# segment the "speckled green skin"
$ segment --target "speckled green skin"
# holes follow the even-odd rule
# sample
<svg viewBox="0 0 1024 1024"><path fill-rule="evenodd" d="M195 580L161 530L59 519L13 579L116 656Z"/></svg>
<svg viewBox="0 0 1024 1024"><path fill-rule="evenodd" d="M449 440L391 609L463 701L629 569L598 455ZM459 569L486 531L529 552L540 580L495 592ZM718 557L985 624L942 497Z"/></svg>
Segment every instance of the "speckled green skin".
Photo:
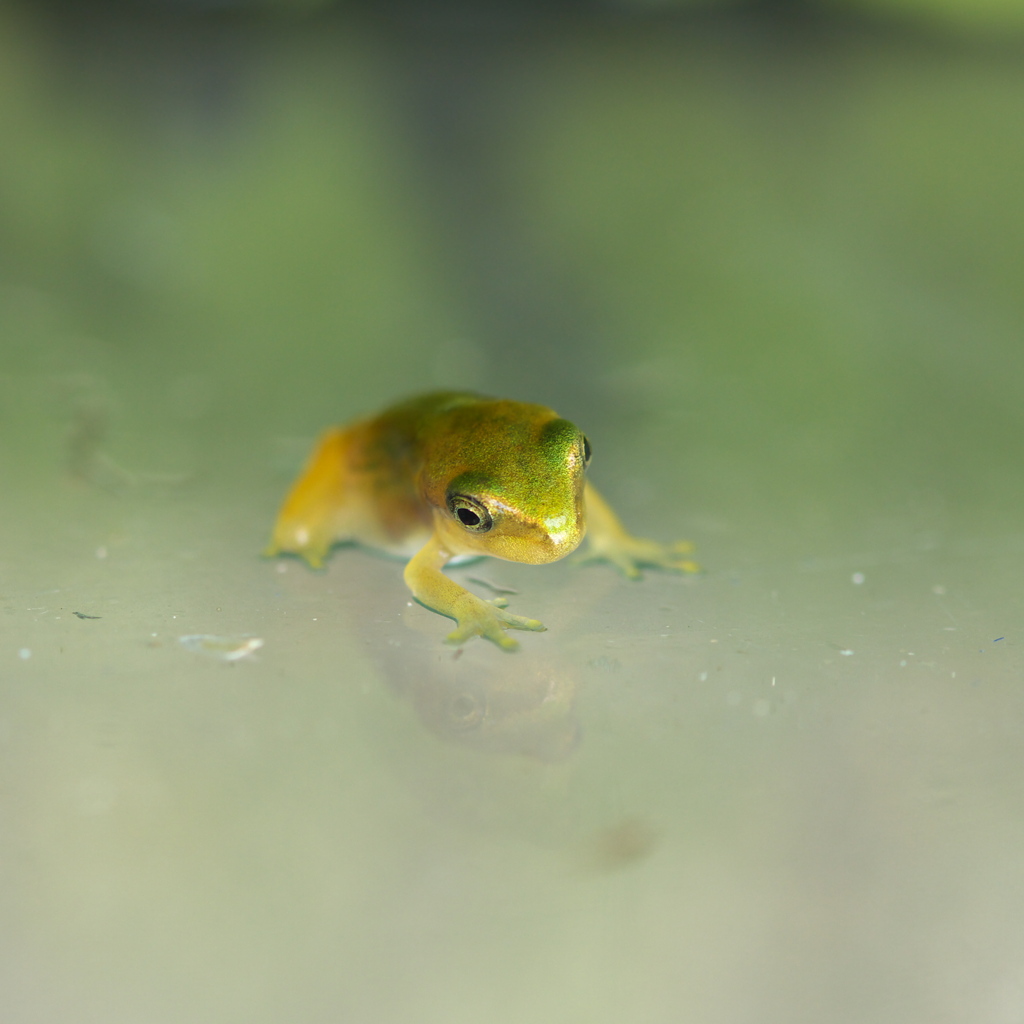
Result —
<svg viewBox="0 0 1024 1024"><path fill-rule="evenodd" d="M538 563L556 560L573 551L584 537L584 437L576 427L545 407L462 394L427 395L398 409L414 411L415 424L413 446L417 456L416 491L435 514L435 527L445 538L447 550L454 554L485 554L519 562ZM454 493L467 494L484 504L494 524L486 533L467 532L448 512L448 496Z"/></svg>

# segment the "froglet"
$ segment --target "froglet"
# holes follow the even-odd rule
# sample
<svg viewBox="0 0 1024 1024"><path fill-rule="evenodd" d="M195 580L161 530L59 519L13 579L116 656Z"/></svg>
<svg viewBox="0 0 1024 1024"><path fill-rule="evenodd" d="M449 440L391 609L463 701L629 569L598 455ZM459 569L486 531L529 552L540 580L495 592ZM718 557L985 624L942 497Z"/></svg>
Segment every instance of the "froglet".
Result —
<svg viewBox="0 0 1024 1024"><path fill-rule="evenodd" d="M631 536L584 475L591 456L590 443L577 427L543 406L459 392L439 392L412 398L373 416L324 432L280 509L266 555L297 554L318 568L335 542L355 542L408 558L403 577L416 600L457 622L447 641L456 646L478 635L511 652L519 646L506 630L544 631L542 622L505 611L506 599L483 600L441 572L448 562L486 556L535 565L555 561L573 552L587 534L588 554L582 561L606 560L632 578L640 577L640 565L691 572L698 567L685 556L693 549L687 542L665 545Z"/></svg>

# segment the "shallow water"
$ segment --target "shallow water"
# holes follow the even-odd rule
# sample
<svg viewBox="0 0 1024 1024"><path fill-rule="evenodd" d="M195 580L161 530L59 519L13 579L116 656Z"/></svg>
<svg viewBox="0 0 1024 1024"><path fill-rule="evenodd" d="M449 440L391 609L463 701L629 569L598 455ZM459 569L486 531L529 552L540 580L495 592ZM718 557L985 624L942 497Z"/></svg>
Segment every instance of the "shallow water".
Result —
<svg viewBox="0 0 1024 1024"><path fill-rule="evenodd" d="M2 25L3 201L0 622L0 1004L4 1021L602 1021L1013 1022L1024 1016L1024 835L1022 643L1020 173L1021 68L982 47L825 31L805 38L665 23L571 24L505 47L479 28L484 64L465 59L428 74L443 41L338 19L194 27L97 21L83 43L9 10ZM624 582L606 568L478 563L452 573L514 587L510 608L548 624L513 656L476 642L457 653L441 644L449 622L410 602L396 561L339 549L323 573L260 557L280 497L318 429L424 386L467 386L550 403L583 425L596 447L592 476L639 534L695 540L704 574Z"/></svg>

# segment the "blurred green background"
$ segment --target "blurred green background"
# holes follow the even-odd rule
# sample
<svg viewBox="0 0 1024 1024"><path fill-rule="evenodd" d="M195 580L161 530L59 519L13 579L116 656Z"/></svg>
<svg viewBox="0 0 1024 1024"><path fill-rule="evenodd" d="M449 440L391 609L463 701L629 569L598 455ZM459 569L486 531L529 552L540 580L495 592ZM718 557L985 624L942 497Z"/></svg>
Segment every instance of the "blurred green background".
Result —
<svg viewBox="0 0 1024 1024"><path fill-rule="evenodd" d="M129 2L0 4L0 820L0 1018L7 1022L461 1022L1017 1022L1024 1019L1024 788L1021 783L1024 448L1024 6L1014 0L763 0L707 2ZM549 404L584 427L595 447L592 475L638 534L695 539L706 576L626 584L605 571L489 565L482 572L516 586L513 609L549 623L512 659L477 643L457 663L440 643L448 623L407 603L398 565L341 551L322 575L258 559L280 498L318 430L424 388L456 386ZM231 666L181 647L180 635L258 633L266 647Z"/></svg>
<svg viewBox="0 0 1024 1024"><path fill-rule="evenodd" d="M810 518L848 513L852 524L889 505L912 502L938 516L998 518L1020 501L1022 161L1020 41L1009 34L1020 5L946 0L883 5L731 4L235 4L5 5L0 45L2 331L6 378L88 375L117 422L110 437L127 462L154 461L160 435L186 471L211 458L210 440L246 437L255 460L275 436L302 436L424 386L467 386L549 403L593 433L603 463L635 466L639 480L665 473L659 439L672 435L673 472L687 477L690 506L720 517L770 505L800 533Z"/></svg>

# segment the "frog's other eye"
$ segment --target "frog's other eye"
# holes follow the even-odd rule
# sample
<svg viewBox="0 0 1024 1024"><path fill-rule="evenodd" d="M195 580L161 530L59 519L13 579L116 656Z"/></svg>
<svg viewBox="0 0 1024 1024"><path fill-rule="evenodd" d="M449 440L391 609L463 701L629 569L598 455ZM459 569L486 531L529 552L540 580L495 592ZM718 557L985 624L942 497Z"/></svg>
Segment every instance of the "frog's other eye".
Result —
<svg viewBox="0 0 1024 1024"><path fill-rule="evenodd" d="M584 466L588 465L591 460L592 454L591 446L588 438L584 434L583 439L583 452Z"/></svg>
<svg viewBox="0 0 1024 1024"><path fill-rule="evenodd" d="M487 532L492 528L493 522L491 515L483 504L474 498L461 494L450 494L447 500L448 508L451 514L463 527L472 532Z"/></svg>

